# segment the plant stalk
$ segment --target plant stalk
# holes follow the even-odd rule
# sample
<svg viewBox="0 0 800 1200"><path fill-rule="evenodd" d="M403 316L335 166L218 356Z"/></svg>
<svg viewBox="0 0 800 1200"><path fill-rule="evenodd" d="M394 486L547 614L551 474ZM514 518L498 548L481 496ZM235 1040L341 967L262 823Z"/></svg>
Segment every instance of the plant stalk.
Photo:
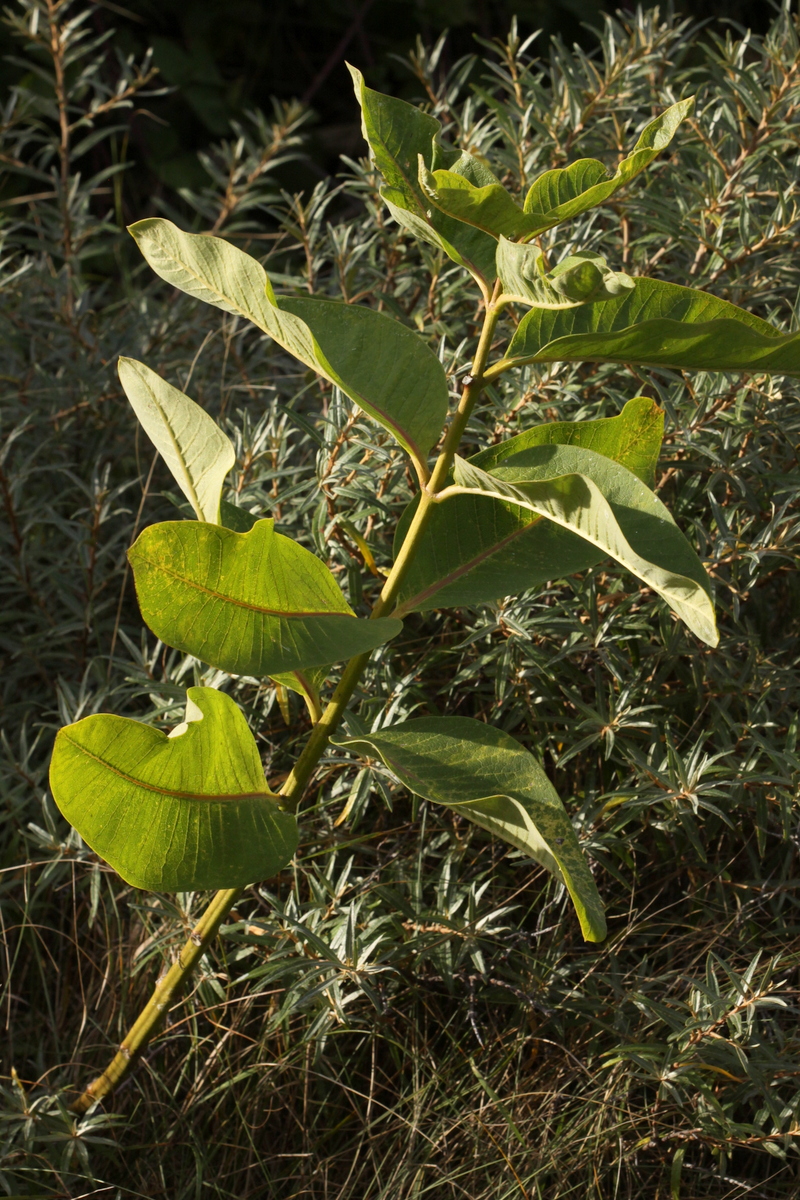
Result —
<svg viewBox="0 0 800 1200"><path fill-rule="evenodd" d="M72 1112L81 1116L96 1102L109 1095L127 1075L165 1018L167 1011L244 889L230 889L217 892L181 951L177 960L156 987L154 993L121 1044L119 1050L103 1073L93 1081L71 1106ZM447 430L441 450L427 485L421 490L420 502L399 552L370 616L376 618L390 614L400 587L433 511L436 495L445 485L462 435L485 381L485 371L500 310L493 305L498 293L498 287L486 309L481 335L470 373L465 379L458 407ZM330 736L335 731L371 656L370 651L349 660L331 699L281 790L282 808L296 812Z"/></svg>
<svg viewBox="0 0 800 1200"><path fill-rule="evenodd" d="M101 1075L93 1081L71 1106L71 1112L81 1116L97 1101L110 1094L127 1075L135 1061L141 1054L164 1020L169 1009L209 945L216 935L221 924L245 889L239 888L218 891L194 928L175 962L155 987L154 993L120 1045L119 1050Z"/></svg>

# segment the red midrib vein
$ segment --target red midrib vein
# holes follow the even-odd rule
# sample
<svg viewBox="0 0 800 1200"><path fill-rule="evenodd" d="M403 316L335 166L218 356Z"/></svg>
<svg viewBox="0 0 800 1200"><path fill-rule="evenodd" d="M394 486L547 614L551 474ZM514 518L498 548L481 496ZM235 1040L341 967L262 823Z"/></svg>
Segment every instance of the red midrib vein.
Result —
<svg viewBox="0 0 800 1200"><path fill-rule="evenodd" d="M163 788L132 776L116 767L100 756L90 751L62 730L61 735L81 753L97 762L117 776L134 786L163 795L181 799L211 801L235 801L251 799L273 799L273 794L266 790L257 792L226 794L211 794L179 791Z"/></svg>
<svg viewBox="0 0 800 1200"><path fill-rule="evenodd" d="M164 565L141 556L147 564L153 569L174 578L188 587L219 600L263 615L286 619L297 618L335 616L346 617L357 620L354 614L342 611L326 610L315 611L296 610L288 611L272 609L236 598L211 589Z"/></svg>

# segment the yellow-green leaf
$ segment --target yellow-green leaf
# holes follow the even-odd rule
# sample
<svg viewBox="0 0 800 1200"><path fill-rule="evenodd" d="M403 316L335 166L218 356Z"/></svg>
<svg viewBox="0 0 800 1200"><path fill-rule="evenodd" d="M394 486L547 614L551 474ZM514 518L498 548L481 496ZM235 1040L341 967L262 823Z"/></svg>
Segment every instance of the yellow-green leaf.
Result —
<svg viewBox="0 0 800 1200"><path fill-rule="evenodd" d="M50 769L50 788L61 811L85 841L129 883L143 889L175 891L239 887L271 877L290 861L299 840L295 817L280 810L277 797L268 789L255 740L240 709L228 696L211 688L189 688L185 721L168 735L139 721L108 714L93 715L58 731Z"/></svg>

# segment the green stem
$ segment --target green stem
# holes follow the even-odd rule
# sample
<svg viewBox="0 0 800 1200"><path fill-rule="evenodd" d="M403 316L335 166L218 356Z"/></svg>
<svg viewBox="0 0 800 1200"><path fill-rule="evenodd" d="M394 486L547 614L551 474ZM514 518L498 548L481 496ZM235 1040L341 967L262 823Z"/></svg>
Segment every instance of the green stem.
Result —
<svg viewBox="0 0 800 1200"><path fill-rule="evenodd" d="M151 998L121 1044L120 1049L102 1075L93 1081L71 1107L75 1114L84 1114L92 1104L108 1095L126 1077L165 1017L167 1011L244 889L232 889L217 892L171 968L157 985ZM445 485L459 444L470 415L484 384L486 366L500 310L491 301L486 310L481 336L469 376L465 380L459 404L448 429L431 476L420 495L420 502L389 576L370 615L375 619L390 611L433 511L436 495ZM330 736L336 729L371 655L370 651L350 659L332 696L281 791L283 808L296 812Z"/></svg>
<svg viewBox="0 0 800 1200"><path fill-rule="evenodd" d="M102 1074L94 1080L71 1106L71 1111L79 1115L83 1114L97 1101L108 1095L126 1077L135 1061L141 1054L164 1020L169 1009L178 996L185 982L216 935L221 924L244 890L240 888L218 891L194 928L175 962L156 986L153 995L129 1031L116 1054Z"/></svg>

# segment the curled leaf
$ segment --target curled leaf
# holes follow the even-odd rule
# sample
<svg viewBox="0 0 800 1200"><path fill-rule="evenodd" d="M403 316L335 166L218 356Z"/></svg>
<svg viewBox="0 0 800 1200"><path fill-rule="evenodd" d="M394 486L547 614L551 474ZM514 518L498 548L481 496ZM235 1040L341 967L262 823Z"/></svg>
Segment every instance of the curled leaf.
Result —
<svg viewBox="0 0 800 1200"><path fill-rule="evenodd" d="M95 714L58 731L50 769L50 787L60 810L88 844L130 884L143 889L175 891L238 887L273 876L290 861L299 840L296 818L278 808L278 798L268 789L255 740L240 709L228 696L211 688L189 688L185 721L168 735L139 721L108 714Z"/></svg>

